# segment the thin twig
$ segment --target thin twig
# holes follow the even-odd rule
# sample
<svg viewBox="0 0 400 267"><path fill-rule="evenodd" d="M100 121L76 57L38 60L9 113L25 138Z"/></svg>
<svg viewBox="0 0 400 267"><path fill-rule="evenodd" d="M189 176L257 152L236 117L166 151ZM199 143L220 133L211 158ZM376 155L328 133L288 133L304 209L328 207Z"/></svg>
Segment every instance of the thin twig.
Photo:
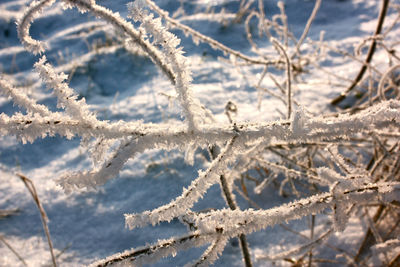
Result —
<svg viewBox="0 0 400 267"><path fill-rule="evenodd" d="M154 2L150 0L146 0L146 1L150 8L156 12L162 17L171 25L176 27L186 33L192 35L195 40L200 40L203 42L207 43L214 48L216 48L224 52L235 56L249 63L254 64L270 65L274 65L280 62L275 60L267 60L255 58L250 57L245 55L222 44L208 36L206 36L186 25L182 24L178 21L170 17L167 12L158 7Z"/></svg>
<svg viewBox="0 0 400 267"><path fill-rule="evenodd" d="M321 236L314 240L315 239L310 239L310 242L307 243L299 247L279 253L275 255L269 256L270 255L265 256L261 256L258 260L263 259L271 261L274 261L287 258L293 256L293 255L297 255L303 252L308 250L311 251L315 246L321 244L323 240L324 241L334 232L332 227L331 228L321 235Z"/></svg>
<svg viewBox="0 0 400 267"><path fill-rule="evenodd" d="M311 219L310 236L310 240L313 240L314 238L315 219L315 214L313 214L311 215ZM312 260L313 256L312 249L314 247L310 247L309 254L309 258L308 267L311 267L312 265Z"/></svg>
<svg viewBox="0 0 400 267"><path fill-rule="evenodd" d="M359 263L362 259L362 255L365 251L366 250L368 245L369 245L368 242L372 236L373 235L371 229L369 228L366 233L362 242L355 257L354 258L354 262ZM384 205L380 205L373 218L372 219L375 224L381 216L385 208Z"/></svg>
<svg viewBox="0 0 400 267"><path fill-rule="evenodd" d="M331 102L332 105L336 105L338 104L346 98L349 92L353 90L361 80L363 78L364 74L367 69L367 65L371 62L376 46L376 38L373 38L372 41L371 45L369 48L365 62L358 74L351 85L346 89L346 91L341 93L341 95L337 97L333 100ZM382 6L379 14L377 26L374 35L375 36L379 35L382 29L389 3L389 0L382 0Z"/></svg>
<svg viewBox="0 0 400 267"><path fill-rule="evenodd" d="M302 35L296 45L296 50L294 54L293 54L291 58L293 58L296 54L296 53L300 54L300 48L306 37L308 33L312 23L314 20L317 13L319 9L321 4L321 0L316 0L313 10L308 20Z"/></svg>
<svg viewBox="0 0 400 267"><path fill-rule="evenodd" d="M225 197L225 199L228 205L231 210L235 210L238 208L234 198L230 189L229 188L227 180L225 176L224 175L220 175L220 182L223 193ZM239 239L242 251L245 264L246 267L251 267L252 265L251 258L248 246L247 239L245 234L239 234ZM217 150L215 146L212 146L210 150L212 157L215 158L217 157Z"/></svg>
<svg viewBox="0 0 400 267"><path fill-rule="evenodd" d="M287 18L285 10L285 6L284 2L280 1L278 1L277 5L280 10L280 15L279 17L282 23L283 29L282 33L284 46L287 48L288 48L288 25Z"/></svg>
<svg viewBox="0 0 400 267"><path fill-rule="evenodd" d="M274 45L280 50L286 61L286 70L287 80L286 84L287 104L287 118L289 121L292 111L292 99L291 94L292 96L291 87L291 64L290 59L287 54L286 51L280 43L274 38L271 39L271 40Z"/></svg>
<svg viewBox="0 0 400 267"><path fill-rule="evenodd" d="M398 64L391 67L384 73L379 82L378 87L378 94L381 100L383 101L387 100L385 94L384 85L386 81L386 80L389 76L389 75L393 73L395 69L400 68L400 64Z"/></svg>
<svg viewBox="0 0 400 267"><path fill-rule="evenodd" d="M0 235L0 241L2 241L16 256L23 264L24 266L28 266L24 259L20 256L18 252L6 241L2 235Z"/></svg>
<svg viewBox="0 0 400 267"><path fill-rule="evenodd" d="M17 173L16 175L23 181L26 187L30 193L38 208L40 212L41 219L44 231L46 235L51 255L53 266L56 267L57 265L56 260L53 249L53 245L50 237L50 233L47 224L48 218L43 207L42 206L33 183L30 179L23 175Z"/></svg>
<svg viewBox="0 0 400 267"><path fill-rule="evenodd" d="M0 210L0 219L11 216L19 212L19 209L14 209L10 210Z"/></svg>
<svg viewBox="0 0 400 267"><path fill-rule="evenodd" d="M117 264L123 265L123 261L129 260L131 264L135 264L135 262L142 257L147 257L152 256L161 250L167 250L173 247L180 246L193 247L192 243L195 242L204 243L203 236L196 233L192 233L187 235L176 238L165 240L160 241L153 245L149 245L121 253L116 254L109 257L103 260L98 261L91 264L90 266L103 267Z"/></svg>

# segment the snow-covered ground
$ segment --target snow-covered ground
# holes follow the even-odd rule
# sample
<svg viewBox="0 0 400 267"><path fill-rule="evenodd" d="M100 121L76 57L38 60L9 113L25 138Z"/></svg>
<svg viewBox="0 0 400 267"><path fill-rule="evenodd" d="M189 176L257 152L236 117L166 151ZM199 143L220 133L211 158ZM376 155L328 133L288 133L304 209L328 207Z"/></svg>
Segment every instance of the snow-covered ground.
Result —
<svg viewBox="0 0 400 267"><path fill-rule="evenodd" d="M19 210L14 215L0 219L0 234L20 255L29 266L50 266L51 261L38 210L23 183L14 173L22 173L32 180L49 219L49 228L60 266L80 266L122 251L187 233L186 226L175 220L168 223L131 230L126 228L123 214L155 209L180 195L202 169L208 167L207 154L198 149L193 167L184 162L184 152L174 151L150 150L129 160L117 178L94 190L65 194L56 181L66 170L77 171L91 168L91 161L85 148L81 146L79 136L69 140L58 136L39 139L32 143L23 144L14 137L0 136L0 210ZM181 119L179 103L173 99L175 92L172 85L151 61L140 53L131 53L117 45L119 36L110 26L88 14L81 14L75 9L64 11L58 1L32 24L31 35L35 38L48 41L49 47L45 54L49 62L69 75L69 84L79 95L84 97L99 119L173 123ZM193 77L192 87L195 97L214 113L216 119L228 123L224 108L228 101L235 102L238 112L234 119L238 122L251 121L267 121L285 118L286 106L278 99L257 90L255 84L264 69L259 66L235 66L229 61L229 57L205 44L196 45L179 30L174 29L188 58ZM30 0L0 0L0 73L51 109L56 110L56 100L41 84L37 73L33 71L33 65L40 58L25 51L17 36L16 19L22 15ZM356 44L374 31L381 1L349 0L324 0L307 37L318 42L321 31L325 31L325 40L329 44L351 52ZM214 9L217 13L224 7L227 13L237 11L240 1L228 0L198 0L194 1L157 0L159 6L172 14L182 5L186 13L181 21L197 30L246 55L255 56L247 39L243 22L225 24L208 18L190 16ZM314 68L311 73L305 74L294 85L294 99L310 113L316 115L332 111L329 102L343 91L344 86L336 86L336 78ZM303 238L278 225L247 236L253 256L267 253L272 255L295 247L306 242ZM314 6L314 0L286 0L285 5L290 29L298 39ZM359 68L359 63L328 53L320 63L336 74L352 80ZM329 242L343 249L353 249L366 226L355 220L350 222L344 232L331 236ZM182 252L157 262L153 266L181 266L198 258L206 247L201 247ZM215 262L216 266L242 266L241 250L236 240L231 240L220 258ZM195 206L194 210L226 207L218 185L214 185ZM274 188L270 187L258 195L252 194L252 199L265 209L290 201L293 197L282 199ZM0 241L0 266L24 266L4 243ZM96 2L120 13L123 18L127 16L126 0L100 0ZM309 237L309 217L286 224L292 229ZM9 98L0 96L0 112L10 115L20 110ZM280 12L275 1L264 1L267 17ZM321 234L329 218L323 215L317 217L315 235ZM269 42L260 38L257 42L264 53L276 53ZM322 256L334 258L340 252L327 248ZM250 204L242 197L236 196L241 209L249 208ZM396 19L397 14L393 11L387 15L387 25ZM397 25L388 38L397 39L400 33ZM262 87L274 88L273 81L265 79ZM258 261L254 266L269 266L272 262ZM377 54L374 58L385 63L384 55ZM306 44L304 49L311 48Z"/></svg>

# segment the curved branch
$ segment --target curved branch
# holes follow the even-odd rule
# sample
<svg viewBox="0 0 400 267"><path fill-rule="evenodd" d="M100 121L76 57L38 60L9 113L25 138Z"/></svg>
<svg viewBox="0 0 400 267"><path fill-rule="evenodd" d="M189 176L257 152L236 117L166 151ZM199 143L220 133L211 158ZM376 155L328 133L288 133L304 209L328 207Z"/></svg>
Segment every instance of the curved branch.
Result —
<svg viewBox="0 0 400 267"><path fill-rule="evenodd" d="M94 1L76 0L62 0L65 2L80 9L82 11L89 11L99 17L103 19L125 33L145 51L153 61L157 65L158 65L171 82L173 84L175 84L175 75L171 68L163 60L163 58L158 50L146 40L142 39L141 33L134 29L133 25L125 20L117 13L115 13L108 9L98 5Z"/></svg>
<svg viewBox="0 0 400 267"><path fill-rule="evenodd" d="M377 42L376 43L376 38L373 38L367 54L367 56L363 65L356 77L352 83L345 91L341 93L341 95L337 97L333 100L331 102L332 105L337 105L341 102L347 97L348 93L352 91L362 79L367 69L367 65L371 62L373 55L375 51ZM374 35L375 36L379 35L382 29L384 21L389 4L389 0L382 0L382 6L379 14L377 26Z"/></svg>
<svg viewBox="0 0 400 267"><path fill-rule="evenodd" d="M286 77L287 75L286 87L287 101L286 99L287 109L287 118L289 121L292 111L292 104L291 75L291 62L289 57L284 47L274 38L272 38L271 41L280 51L285 59L286 65Z"/></svg>
<svg viewBox="0 0 400 267"><path fill-rule="evenodd" d="M34 20L37 15L42 12L44 8L52 5L56 0L43 0L41 1L33 1L28 8L25 13L22 17L17 23L18 36L26 49L34 54L38 54L44 52L46 47L45 43L41 42L42 41L34 40L29 34L31 24Z"/></svg>

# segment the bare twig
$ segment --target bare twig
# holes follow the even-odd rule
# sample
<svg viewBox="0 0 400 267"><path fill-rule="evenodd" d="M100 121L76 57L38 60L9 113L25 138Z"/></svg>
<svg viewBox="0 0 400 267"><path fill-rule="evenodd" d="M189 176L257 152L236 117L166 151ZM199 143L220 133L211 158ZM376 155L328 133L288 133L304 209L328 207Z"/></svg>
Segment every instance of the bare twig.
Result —
<svg viewBox="0 0 400 267"><path fill-rule="evenodd" d="M367 56L365 60L365 63L360 70L358 74L351 85L343 92L342 92L340 96L337 97L333 100L331 102L332 105L337 105L347 97L348 93L352 91L362 79L366 70L367 70L367 66L371 61L376 48L376 38L373 38L372 41L371 45L368 51ZM374 35L375 36L379 35L381 32L386 14L388 8L389 2L389 0L382 0L382 6L379 14L377 26Z"/></svg>
<svg viewBox="0 0 400 267"><path fill-rule="evenodd" d="M284 259L294 255L297 255L305 251L310 251L317 245L318 245L328 237L334 232L332 228L331 228L321 235L321 236L314 240L313 237L309 242L302 246L274 255L261 256L258 260L262 260L262 259L266 260L273 261L281 259Z"/></svg>
<svg viewBox="0 0 400 267"><path fill-rule="evenodd" d="M30 193L38 208L39 209L43 227L44 230L46 235L50 251L53 265L55 267L57 266L56 259L53 249L53 245L50 237L50 233L47 225L48 219L48 218L43 207L42 206L33 183L30 179L25 176L21 174L17 173L16 175L23 181L26 187Z"/></svg>
<svg viewBox="0 0 400 267"><path fill-rule="evenodd" d="M315 219L315 214L313 214L311 215L311 219L310 236L310 240L313 240L314 238ZM308 267L311 267L312 265L312 260L313 256L312 249L314 247L310 247L309 252L309 258Z"/></svg>
<svg viewBox="0 0 400 267"><path fill-rule="evenodd" d="M220 182L223 193L225 197L225 199L228 205L231 210L235 210L238 208L235 200L230 189L229 188L228 183L225 176L224 175L220 175ZM239 235L239 239L242 251L245 264L246 267L251 267L252 265L251 258L248 246L246 235L242 233L242 234ZM212 157L215 158L219 155L217 155L217 150L215 146L213 146L210 150Z"/></svg>
<svg viewBox="0 0 400 267"><path fill-rule="evenodd" d="M11 210L0 210L0 219L3 218L11 216L19 212L19 209L13 209Z"/></svg>
<svg viewBox="0 0 400 267"><path fill-rule="evenodd" d="M274 38L271 39L271 40L274 45L278 48L284 57L286 62L286 70L287 80L286 85L287 103L287 118L289 121L292 111L292 101L291 82L291 63L286 51L280 43Z"/></svg>
<svg viewBox="0 0 400 267"><path fill-rule="evenodd" d="M18 252L6 241L2 235L0 235L0 241L2 241L16 256L22 263L24 266L28 266L24 259L20 256Z"/></svg>
<svg viewBox="0 0 400 267"><path fill-rule="evenodd" d="M389 75L393 73L395 69L400 69L400 63L389 68L383 75L380 80L378 87L378 94L381 100L386 100L385 92L384 87L386 81L389 76Z"/></svg>

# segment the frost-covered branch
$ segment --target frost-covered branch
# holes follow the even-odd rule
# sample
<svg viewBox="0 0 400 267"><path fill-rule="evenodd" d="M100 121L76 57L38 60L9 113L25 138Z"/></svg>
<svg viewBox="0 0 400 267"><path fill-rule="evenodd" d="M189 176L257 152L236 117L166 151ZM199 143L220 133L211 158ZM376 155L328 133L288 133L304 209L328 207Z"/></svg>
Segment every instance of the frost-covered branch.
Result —
<svg viewBox="0 0 400 267"><path fill-rule="evenodd" d="M119 173L123 167L126 162L135 154L144 151L146 147L143 147L143 143L139 143L132 138L129 139L122 142L119 147L110 158L104 162L100 168L91 171L75 172L67 173L58 179L59 183L65 191L67 193L69 193L77 188L97 188L95 187L105 184L109 180L116 177Z"/></svg>
<svg viewBox="0 0 400 267"><path fill-rule="evenodd" d="M278 207L265 210L232 210L226 209L199 214L195 220L195 224L198 228L199 233L204 234L216 233L216 229L228 236L233 237L241 233L248 234L285 221L295 220L307 215L319 213L328 208L332 208L338 201L345 201L349 204L355 204L360 205L374 201L390 202L394 200L399 200L400 183L396 182L383 182L385 183L373 184L344 190L339 197L333 193L329 192L312 196L287 204L283 204Z"/></svg>
<svg viewBox="0 0 400 267"><path fill-rule="evenodd" d="M12 98L14 103L20 107L24 108L28 111L27 112L35 114L36 113L41 116L49 116L51 113L46 106L39 104L37 104L34 100L30 98L25 94L21 92L16 88L4 77L0 75L0 87L1 91L0 92L5 95Z"/></svg>
<svg viewBox="0 0 400 267"><path fill-rule="evenodd" d="M105 139L134 138L137 150L142 152L148 149L157 147L168 150L176 148L185 149L189 143L204 147L210 143L222 144L238 134L229 124L203 124L199 131L193 132L187 129L185 125L178 125L172 129L169 125L134 122L132 123L99 121L90 113L85 105L77 105L74 101L73 93L63 82L63 76L58 76L49 69L41 67L50 83L60 82L53 85L59 93L59 100L66 109L70 109L70 115L79 119L73 119L67 114L56 112L46 116L39 116L48 112L36 105L33 100L28 100L20 94L10 93L10 87L4 83L0 84L8 94L15 97L19 103L29 109L36 110L38 114L29 114L25 115L18 113L11 116L0 114L0 133L6 135L15 135L24 142L31 142L40 137L59 135L71 138L76 135ZM341 115L335 118L327 118L321 117L309 118L297 112L291 121L281 121L265 123L252 123L236 124L237 129L239 129L241 142L248 142L261 141L258 146L262 147L276 142L299 143L344 139L356 134L367 133L376 128L386 128L392 126L400 129L400 101L391 100L372 107L354 115ZM75 184L79 187L91 186L104 183L108 180L116 176L128 158L134 155L134 150L128 151L130 146L126 146L122 158L115 156L112 164L108 162L103 164L103 168L89 172L83 172L78 175L82 179L73 179L65 184ZM106 166L114 166L110 169ZM91 176L94 180L89 179Z"/></svg>
<svg viewBox="0 0 400 267"><path fill-rule="evenodd" d="M295 54L297 53L300 54L300 49L311 27L312 22L313 22L320 7L322 0L316 0L315 3L314 7L310 16L307 22L303 32L301 36L296 45L296 51L291 57L292 59Z"/></svg>
<svg viewBox="0 0 400 267"><path fill-rule="evenodd" d="M34 0L30 5L25 12L25 13L17 23L18 27L18 35L21 41L27 50L35 54L43 53L47 47L43 42L35 40L29 35L29 31L31 24L38 15L39 13L43 12L44 8L51 6L56 0L46 0L38 1Z"/></svg>
<svg viewBox="0 0 400 267"><path fill-rule="evenodd" d="M196 132L187 131L186 125L176 125L173 129L167 124L158 124L134 122L119 122L109 123L101 120L97 125L93 125L70 119L65 120L56 113L49 117L41 117L29 115L16 114L11 117L5 114L0 115L0 132L5 135L16 135L27 140L32 141L39 137L58 134L62 136L71 137L75 135L83 135L88 134L94 137L101 137L112 139L132 136L141 137L147 136L150 143L165 144L172 148L185 144L194 143L204 146L210 143L221 144L231 139L237 134L230 124L205 124ZM396 100L391 100L373 106L353 115L342 114L336 117L327 118L323 117L307 118L295 115L292 121L281 121L258 123L236 123L237 127L240 131L241 138L246 141L253 142L263 140L262 146L278 142L287 143L303 143L341 139L345 140L356 134L369 133L375 129L382 129L390 127L400 128L400 102Z"/></svg>
<svg viewBox="0 0 400 267"><path fill-rule="evenodd" d="M250 57L245 55L238 51L232 49L224 45L208 36L206 36L186 25L182 24L178 21L170 17L168 13L156 5L153 1L149 0L145 0L149 7L159 14L163 18L171 25L181 30L186 34L192 35L193 40L196 44L200 41L209 44L212 48L220 50L225 53L230 54L245 61L249 63L255 64L272 65L279 63L279 60L267 60L255 58Z"/></svg>
<svg viewBox="0 0 400 267"><path fill-rule="evenodd" d="M121 17L118 13L113 12L108 9L96 4L95 1L75 0L63 0L67 7L71 7L75 6L82 12L90 12L99 17L103 19L115 27L123 32L143 49L150 57L156 65L158 65L171 82L171 83L175 84L175 77L173 72L170 67L162 60L162 56L158 50L146 40L143 39L140 32L135 29L132 24L127 21Z"/></svg>
<svg viewBox="0 0 400 267"><path fill-rule="evenodd" d="M192 219L198 230L186 236L172 239L159 241L155 244L116 254L105 259L92 264L89 266L107 266L118 263L128 262L140 265L151 263L156 261L163 257L174 255L177 251L187 249L196 246L201 246L207 243L213 243L202 255L209 257L209 253L217 254L222 251L226 241L230 238L236 236L240 233L250 233L286 221L294 220L310 214L315 214L333 206L338 199L330 192L303 199L287 204L280 205L280 207L256 211L251 209L242 211L226 209L213 211L194 215ZM371 184L361 187L345 190L343 195L349 203L356 203L359 205L373 201L378 201L389 202L395 200L399 200L400 183L396 182L390 183ZM311 247L325 239L331 233L330 229L319 238L303 247L299 248L302 250ZM203 263L203 257L197 263Z"/></svg>
<svg viewBox="0 0 400 267"><path fill-rule="evenodd" d="M90 112L87 104L84 98L78 100L77 94L67 85L65 81L68 77L63 73L56 73L55 69L48 63L46 63L47 59L44 55L35 65L36 68L39 74L42 79L46 84L49 89L53 89L53 91L58 100L57 107L65 109L66 113L73 119L77 120L85 124L91 124L95 125L98 121L92 112Z"/></svg>
<svg viewBox="0 0 400 267"><path fill-rule="evenodd" d="M258 146L262 148L275 142L300 143L314 142L318 140L328 140L345 139L352 135L358 134L363 132L368 133L372 129L376 127L383 128L392 125L399 127L400 114L398 101L388 101L388 102L377 105L355 115L347 116L340 116L337 118L316 118L303 121L295 116L301 123L295 127L291 127L290 124L296 124L285 121L260 124L237 124L238 129L240 129L240 138L241 142L252 142L255 140L264 140ZM185 125L172 130L167 125L163 127L150 124L148 125L142 125L134 129L125 128L125 136L133 136L137 138L135 149L133 149L124 156L126 163L128 155L133 156L136 151L144 151L148 149L157 147L168 150L175 148L185 149L187 144L195 143L204 148L210 142L217 144L223 143L237 135L237 132L229 125L225 126L205 125L197 132L186 131ZM85 180L90 187L97 184L103 184L108 180L115 177L118 172L111 172L102 167L101 171L83 172L78 175L82 179L73 179L77 184L78 187L85 187ZM117 137L124 137L123 133L117 131L113 133L111 131L119 127L111 125L103 127L99 126L94 129L88 129L88 132L95 136L99 136L103 133L104 139L108 136ZM7 119L6 115L0 116L0 130L2 130L2 118ZM91 183L89 178L83 178L84 176L93 177L98 177ZM18 123L14 128L24 127L24 124ZM246 158L252 156L249 150L245 155ZM96 176L100 173L108 174L105 176ZM115 166L108 163L102 166ZM119 124L122 131L124 126ZM68 184L75 184L69 180ZM82 130L80 126L76 128ZM110 131L108 135L106 131Z"/></svg>
<svg viewBox="0 0 400 267"><path fill-rule="evenodd" d="M94 32L106 31L105 25L112 25L118 32L118 40L123 42L94 51L58 67L53 67L44 56L34 65L41 79L57 99L56 113L10 83L5 75L0 77L1 94L11 99L23 112L0 113L0 136L15 136L24 143L55 135L70 139L76 136L82 139L81 143L92 157L92 166L85 170L69 170L56 180L65 192L98 187L117 177L129 159L153 149L168 151L175 149L185 152L185 160L193 163L196 148L223 147L221 154L211 156L211 162L192 182L178 197L153 210L140 213L125 214L126 226L131 229L178 218L190 226L189 235L159 241L155 244L117 254L92 265L99 266L118 264L147 264L187 248L210 244L201 257L192 264L199 266L213 263L222 252L230 238L238 237L287 221L332 209L332 229L314 240L314 223L309 244L268 258L274 260L311 249L328 237L331 232L344 230L348 220L358 206L373 202L393 208L399 199L400 183L394 180L399 174L400 158L397 154L399 145L397 133L400 129L400 100L387 100L395 86L390 76L400 68L398 64L381 72L367 58L362 67L377 73L381 78L370 77L369 102L355 108L353 112L331 116L312 116L305 112L292 97L292 83L299 82L292 75L301 75L303 64L317 57L318 52L300 58L300 49L321 2L316 0L313 11L299 41L290 33L284 3L279 0L280 13L267 20L262 0L258 1L259 11L250 11L253 1L241 1L237 18L249 11L245 24L248 38L259 57L251 57L230 48L174 19L151 0L137 0L128 6L128 14L137 24L121 17L118 13L97 4L95 0L61 0L66 8L77 8L82 12L88 12L105 21L76 26L54 34L48 41L72 34L76 40L83 36L76 32L90 31L90 38L95 38ZM62 72L92 60L96 55L115 52L120 48L131 49L134 45L146 53L175 87L184 121L173 123L148 123L141 121L110 121L98 119L87 103L66 82L67 76ZM229 123L207 120L213 116L194 96L192 89L192 74L178 37L167 30L167 26L175 27L191 37L195 43L204 42L246 65L245 78L256 78L256 88L267 88L265 77L270 76L275 85L287 97L276 96L287 104L286 119L274 121L233 122L228 113ZM266 210L241 210L234 201L235 179L240 179L244 197L251 201L244 178L256 184L254 191L259 193L270 181L279 182L278 173L286 175L280 185L281 190L289 180L294 193L309 194L304 198ZM35 54L47 52L48 45L32 38L29 32L32 23L45 8L54 4L54 0L32 1L18 22L18 36L27 50ZM190 210L218 181L230 208L197 213ZM280 52L281 57L270 61L253 40L252 21L257 18L260 37L265 33ZM376 257L389 251L393 252L399 241L391 236L389 241L379 238L380 243L372 249ZM280 69L286 62L286 91L276 78L268 73L270 64ZM385 35L372 37L371 52L378 41L384 45ZM389 0L382 0L383 6L378 24L382 24ZM378 236L374 218L370 223L374 234ZM306 192L295 190L297 185L306 185ZM276 155L284 160L285 164L274 163ZM374 81L379 81L375 96L372 88ZM363 149L376 146L372 153L364 153ZM264 69L259 77L251 76L260 70L260 64ZM293 41L296 46L289 52L289 41ZM387 53L390 60L394 59L391 53L388 45ZM280 36L282 43L275 40L271 36ZM250 176L253 169L257 171L256 178ZM325 47L321 39L317 50ZM348 155L348 151L357 155L356 159ZM353 145L358 140L367 145ZM343 142L339 147L328 144ZM298 66L292 60L299 56ZM36 80L33 89L41 85ZM293 110L292 102L300 108ZM371 162L364 165L367 156ZM378 133L386 134L377 138Z"/></svg>
<svg viewBox="0 0 400 267"><path fill-rule="evenodd" d="M218 182L219 175L223 172L234 157L236 153L234 151L235 139L241 137L235 136L225 147L223 151L212 162L208 169L203 172L199 172L198 178L194 180L188 188L184 189L182 195L176 198L175 200L152 211L146 211L140 214L125 214L126 225L131 229L149 224L154 225L162 221L169 221L183 214L188 210L196 203L198 199L202 197L210 187Z"/></svg>
<svg viewBox="0 0 400 267"><path fill-rule="evenodd" d="M179 251L189 249L189 248L201 246L205 244L210 243L209 237L205 235L200 235L196 233L194 233L181 237L173 238L166 240L160 240L155 244L137 248L120 253L110 256L103 260L98 261L91 264L90 267L101 267L110 266L116 264L134 264L138 266L146 264L150 264L156 262L161 258L166 257L170 255L175 255Z"/></svg>
<svg viewBox="0 0 400 267"><path fill-rule="evenodd" d="M216 239L207 249L202 255L198 261L193 264L190 265L193 266L209 266L209 265L214 263L217 258L221 255L229 239L227 238L223 235L219 235Z"/></svg>
<svg viewBox="0 0 400 267"><path fill-rule="evenodd" d="M176 36L169 32L162 26L160 18L154 19L153 14L146 14L145 10L142 7L141 1L136 1L128 5L128 8L133 19L141 22L143 32L151 36L153 40L153 44L162 46L164 51L164 60L171 68L175 76L175 88L185 116L189 124L189 128L194 130L197 129L200 121L202 112L200 103L193 97L192 92L190 88L190 84L192 80L191 73L187 65L187 60L183 55L183 51L178 46L180 41Z"/></svg>

